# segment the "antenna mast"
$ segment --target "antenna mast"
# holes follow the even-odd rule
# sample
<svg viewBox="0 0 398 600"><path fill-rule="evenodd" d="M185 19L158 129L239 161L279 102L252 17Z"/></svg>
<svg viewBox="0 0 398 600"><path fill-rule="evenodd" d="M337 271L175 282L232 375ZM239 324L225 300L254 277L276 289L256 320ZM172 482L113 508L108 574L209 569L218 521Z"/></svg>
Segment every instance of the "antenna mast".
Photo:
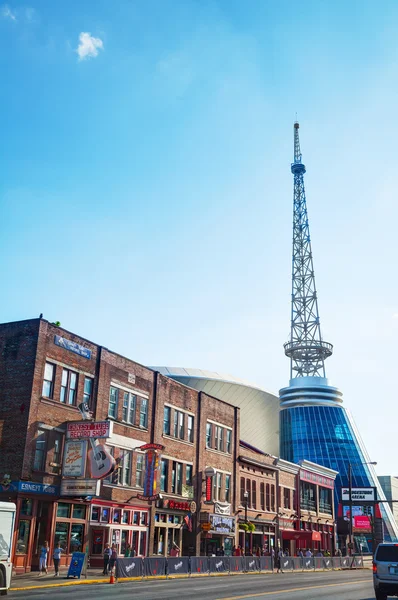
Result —
<svg viewBox="0 0 398 600"><path fill-rule="evenodd" d="M293 245L292 266L292 287L291 328L290 341L284 345L285 353L290 359L291 363L290 378L307 376L326 377L324 361L333 353L333 345L322 340L319 315L311 246L304 183L304 175L306 170L302 160L299 137L299 124L296 120L294 124L294 161L291 165L291 171L294 177Z"/></svg>

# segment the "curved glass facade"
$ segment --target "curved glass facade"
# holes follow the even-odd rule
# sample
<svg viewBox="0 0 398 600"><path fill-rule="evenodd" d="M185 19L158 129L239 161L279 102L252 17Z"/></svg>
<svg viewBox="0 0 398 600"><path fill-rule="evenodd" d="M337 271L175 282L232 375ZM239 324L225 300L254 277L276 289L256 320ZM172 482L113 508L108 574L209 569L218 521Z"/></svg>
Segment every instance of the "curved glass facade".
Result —
<svg viewBox="0 0 398 600"><path fill-rule="evenodd" d="M302 460L309 460L338 471L335 488L335 500L336 510L341 494L341 488L348 486L348 464L352 463L352 481L353 487L376 487L381 490L376 476L369 466L360 463L369 461L348 413L342 406L305 405L282 409L280 413L280 454L283 459L296 463ZM385 527L385 533L386 539L396 540L395 530L388 505L380 504Z"/></svg>

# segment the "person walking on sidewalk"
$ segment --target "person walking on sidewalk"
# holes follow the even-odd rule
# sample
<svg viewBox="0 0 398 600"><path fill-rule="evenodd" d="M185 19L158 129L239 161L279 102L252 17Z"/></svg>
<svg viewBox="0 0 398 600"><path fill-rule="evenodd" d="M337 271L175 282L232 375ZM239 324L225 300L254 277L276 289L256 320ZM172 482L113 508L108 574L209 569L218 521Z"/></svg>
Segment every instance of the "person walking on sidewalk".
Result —
<svg viewBox="0 0 398 600"><path fill-rule="evenodd" d="M103 559L104 557L104 562L103 575L106 575L108 572L109 563L112 552L111 547L110 549L109 543L106 543L105 545L104 554Z"/></svg>
<svg viewBox="0 0 398 600"><path fill-rule="evenodd" d="M117 558L117 549L115 544L112 544L111 551L111 553L109 563L109 572L111 573L116 564Z"/></svg>
<svg viewBox="0 0 398 600"><path fill-rule="evenodd" d="M59 567L62 551L60 543L58 542L55 547L53 553L53 559L55 571L55 575L53 576L58 577L59 575Z"/></svg>
<svg viewBox="0 0 398 600"><path fill-rule="evenodd" d="M47 541L45 541L43 546L42 546L40 550L39 565L39 576L41 575L44 570L45 574L49 573L48 572L47 567L47 561L49 550L49 546Z"/></svg>

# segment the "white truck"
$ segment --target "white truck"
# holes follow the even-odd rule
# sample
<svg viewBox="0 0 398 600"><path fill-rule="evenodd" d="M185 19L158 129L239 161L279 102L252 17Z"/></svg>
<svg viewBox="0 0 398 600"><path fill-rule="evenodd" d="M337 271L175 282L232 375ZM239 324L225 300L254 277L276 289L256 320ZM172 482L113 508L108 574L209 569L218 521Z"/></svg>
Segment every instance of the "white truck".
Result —
<svg viewBox="0 0 398 600"><path fill-rule="evenodd" d="M10 502L0 502L0 595L6 595L11 584L12 568L12 561L11 563L12 554L13 536L15 523L16 505Z"/></svg>

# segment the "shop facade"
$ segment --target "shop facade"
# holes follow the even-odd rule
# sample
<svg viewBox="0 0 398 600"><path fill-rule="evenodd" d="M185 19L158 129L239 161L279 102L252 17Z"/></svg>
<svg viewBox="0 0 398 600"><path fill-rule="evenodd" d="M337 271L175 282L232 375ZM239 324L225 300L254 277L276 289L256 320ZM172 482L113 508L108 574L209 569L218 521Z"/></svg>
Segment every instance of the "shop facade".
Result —
<svg viewBox="0 0 398 600"><path fill-rule="evenodd" d="M151 552L154 555L168 556L175 543L180 549L187 544L183 544L183 535L189 530L192 517L192 513L196 511L196 505L193 501L178 500L166 498L161 498L157 503L153 510L153 546Z"/></svg>
<svg viewBox="0 0 398 600"><path fill-rule="evenodd" d="M201 520L201 529L200 552L200 556L208 556L217 555L221 548L226 556L230 556L235 545L236 531L236 517L234 516L216 514L204 512L200 514Z"/></svg>

